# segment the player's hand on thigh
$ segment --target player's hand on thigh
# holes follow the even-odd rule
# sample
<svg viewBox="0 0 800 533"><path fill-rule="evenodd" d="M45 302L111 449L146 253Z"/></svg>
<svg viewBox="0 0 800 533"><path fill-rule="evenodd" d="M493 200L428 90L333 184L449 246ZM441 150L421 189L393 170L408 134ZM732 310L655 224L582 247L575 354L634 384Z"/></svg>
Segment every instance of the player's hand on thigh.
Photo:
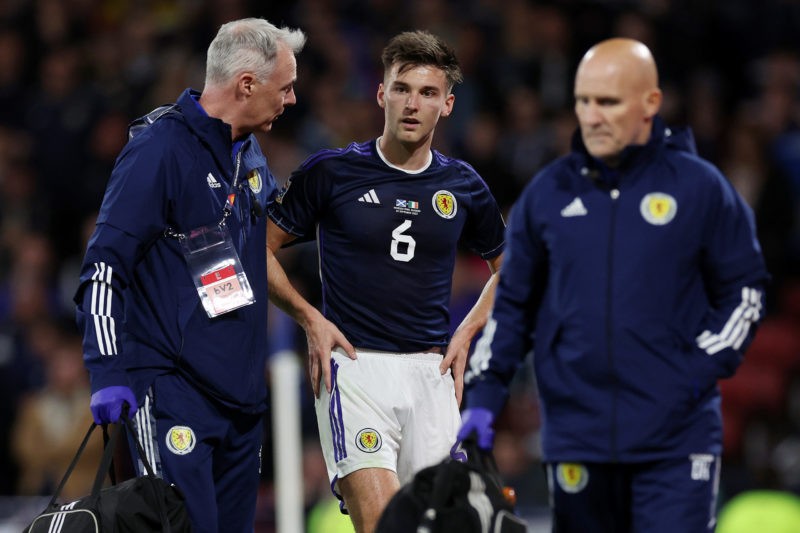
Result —
<svg viewBox="0 0 800 533"><path fill-rule="evenodd" d="M460 335L458 330L454 335L447 349L446 354L440 366L440 371L443 375L449 367L453 376L456 397L459 407L461 404L464 386L464 375L470 346L471 338L465 335Z"/></svg>
<svg viewBox="0 0 800 533"><path fill-rule="evenodd" d="M351 359L357 359L355 349L342 333L335 325L320 314L317 319L309 322L306 330L309 360L309 370L312 387L315 397L319 397L321 377L326 389L330 393L332 385L331 380L331 367L330 363L332 350L340 346Z"/></svg>

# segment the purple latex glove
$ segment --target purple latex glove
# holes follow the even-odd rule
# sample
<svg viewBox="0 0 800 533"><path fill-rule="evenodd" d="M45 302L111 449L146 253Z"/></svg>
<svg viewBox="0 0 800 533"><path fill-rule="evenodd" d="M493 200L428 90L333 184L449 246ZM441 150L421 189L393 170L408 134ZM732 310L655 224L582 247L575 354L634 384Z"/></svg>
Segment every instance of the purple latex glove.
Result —
<svg viewBox="0 0 800 533"><path fill-rule="evenodd" d="M468 461L467 452L463 449L461 440L457 440L450 450L450 457L455 460L464 463Z"/></svg>
<svg viewBox="0 0 800 533"><path fill-rule="evenodd" d="M94 418L95 423L99 425L110 423L114 423L119 422L124 402L129 405L128 415L132 417L135 413L137 409L137 403L134 394L130 388L126 386L110 386L93 393L91 397L90 408Z"/></svg>
<svg viewBox="0 0 800 533"><path fill-rule="evenodd" d="M476 436L477 445L481 449L488 451L492 450L494 438L494 431L492 427L494 420L494 415L489 409L483 408L465 409L462 415L462 425L457 436L457 444L460 444L474 432Z"/></svg>

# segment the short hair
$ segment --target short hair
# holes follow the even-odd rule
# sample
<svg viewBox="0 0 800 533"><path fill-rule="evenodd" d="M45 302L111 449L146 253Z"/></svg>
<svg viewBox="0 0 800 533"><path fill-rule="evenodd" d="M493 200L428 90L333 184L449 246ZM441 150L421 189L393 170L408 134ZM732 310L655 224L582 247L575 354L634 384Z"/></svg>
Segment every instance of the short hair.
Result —
<svg viewBox="0 0 800 533"><path fill-rule="evenodd" d="M223 24L209 46L207 54L205 85L212 86L227 82L243 71L251 71L259 82L264 82L275 66L275 60L281 44L288 46L296 56L301 51L306 41L306 36L301 30L284 27L279 28L262 18L245 18Z"/></svg>
<svg viewBox="0 0 800 533"><path fill-rule="evenodd" d="M382 52L382 61L385 72L389 72L394 64L399 64L399 72L415 66L427 65L436 67L442 70L445 74L449 90L462 81L463 77L455 52L448 44L438 37L426 31L407 31L397 35L390 40Z"/></svg>

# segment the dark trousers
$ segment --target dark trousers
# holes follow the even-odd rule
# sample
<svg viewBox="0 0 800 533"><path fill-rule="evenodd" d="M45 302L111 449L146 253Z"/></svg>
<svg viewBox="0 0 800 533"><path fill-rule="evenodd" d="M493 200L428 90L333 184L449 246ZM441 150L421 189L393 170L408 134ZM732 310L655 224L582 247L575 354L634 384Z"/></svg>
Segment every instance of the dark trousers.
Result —
<svg viewBox="0 0 800 533"><path fill-rule="evenodd" d="M719 480L720 458L710 454L695 454L685 458L633 464L561 463L550 463L546 465L553 517L553 533L705 533L714 531L716 520L716 505Z"/></svg>
<svg viewBox="0 0 800 533"><path fill-rule="evenodd" d="M259 484L260 459L263 418L257 414L242 414L219 404L200 392L184 378L176 374L159 376L150 389L143 405L136 414L134 423L147 456L159 475L169 482L176 484L186 497L186 505L195 533L253 533L256 503Z"/></svg>

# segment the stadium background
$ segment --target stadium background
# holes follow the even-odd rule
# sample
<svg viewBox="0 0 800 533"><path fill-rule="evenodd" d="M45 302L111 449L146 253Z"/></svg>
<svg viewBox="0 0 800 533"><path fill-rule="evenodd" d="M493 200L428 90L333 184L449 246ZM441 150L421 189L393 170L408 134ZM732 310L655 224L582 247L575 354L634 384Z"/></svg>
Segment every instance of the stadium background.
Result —
<svg viewBox="0 0 800 533"><path fill-rule="evenodd" d="M313 150L378 136L383 122L374 94L381 76L380 51L389 36L406 29L427 29L445 37L457 50L466 79L456 90L455 113L437 127L435 148L473 163L507 210L536 169L565 151L576 124L572 113L572 75L582 53L596 41L613 35L636 37L650 46L657 60L665 96L664 117L672 124L693 126L700 153L722 169L756 212L760 237L772 276L767 318L742 369L734 379L723 383L726 445L720 503L744 491L766 488L800 494L800 228L797 221L800 189L800 2L793 0L620 1L440 0L311 0L272 2L236 0L0 0L0 436L0 531L9 530L53 488L77 445L88 410L88 394L73 320L71 298L84 245L115 158L126 139L126 124L133 118L174 99L187 86L202 89L205 50L220 24L235 18L257 16L305 30L310 40L298 60L297 106L286 111L269 135L260 138L274 174L282 181ZM545 518L546 491L538 463L536 398L530 373L521 373L498 433L496 455L507 482L518 489L520 510L538 524ZM310 511L330 501L328 484L319 453L310 391L300 379L304 509ZM488 276L484 263L460 256L454 282L454 324L462 317ZM312 300L319 299L314 247L298 247L285 255L289 272ZM267 429L258 531L274 531L273 430ZM273 313L276 347L290 345L302 353L303 336ZM36 424L37 411L46 413L48 424ZM50 479L40 477L49 464Z"/></svg>

